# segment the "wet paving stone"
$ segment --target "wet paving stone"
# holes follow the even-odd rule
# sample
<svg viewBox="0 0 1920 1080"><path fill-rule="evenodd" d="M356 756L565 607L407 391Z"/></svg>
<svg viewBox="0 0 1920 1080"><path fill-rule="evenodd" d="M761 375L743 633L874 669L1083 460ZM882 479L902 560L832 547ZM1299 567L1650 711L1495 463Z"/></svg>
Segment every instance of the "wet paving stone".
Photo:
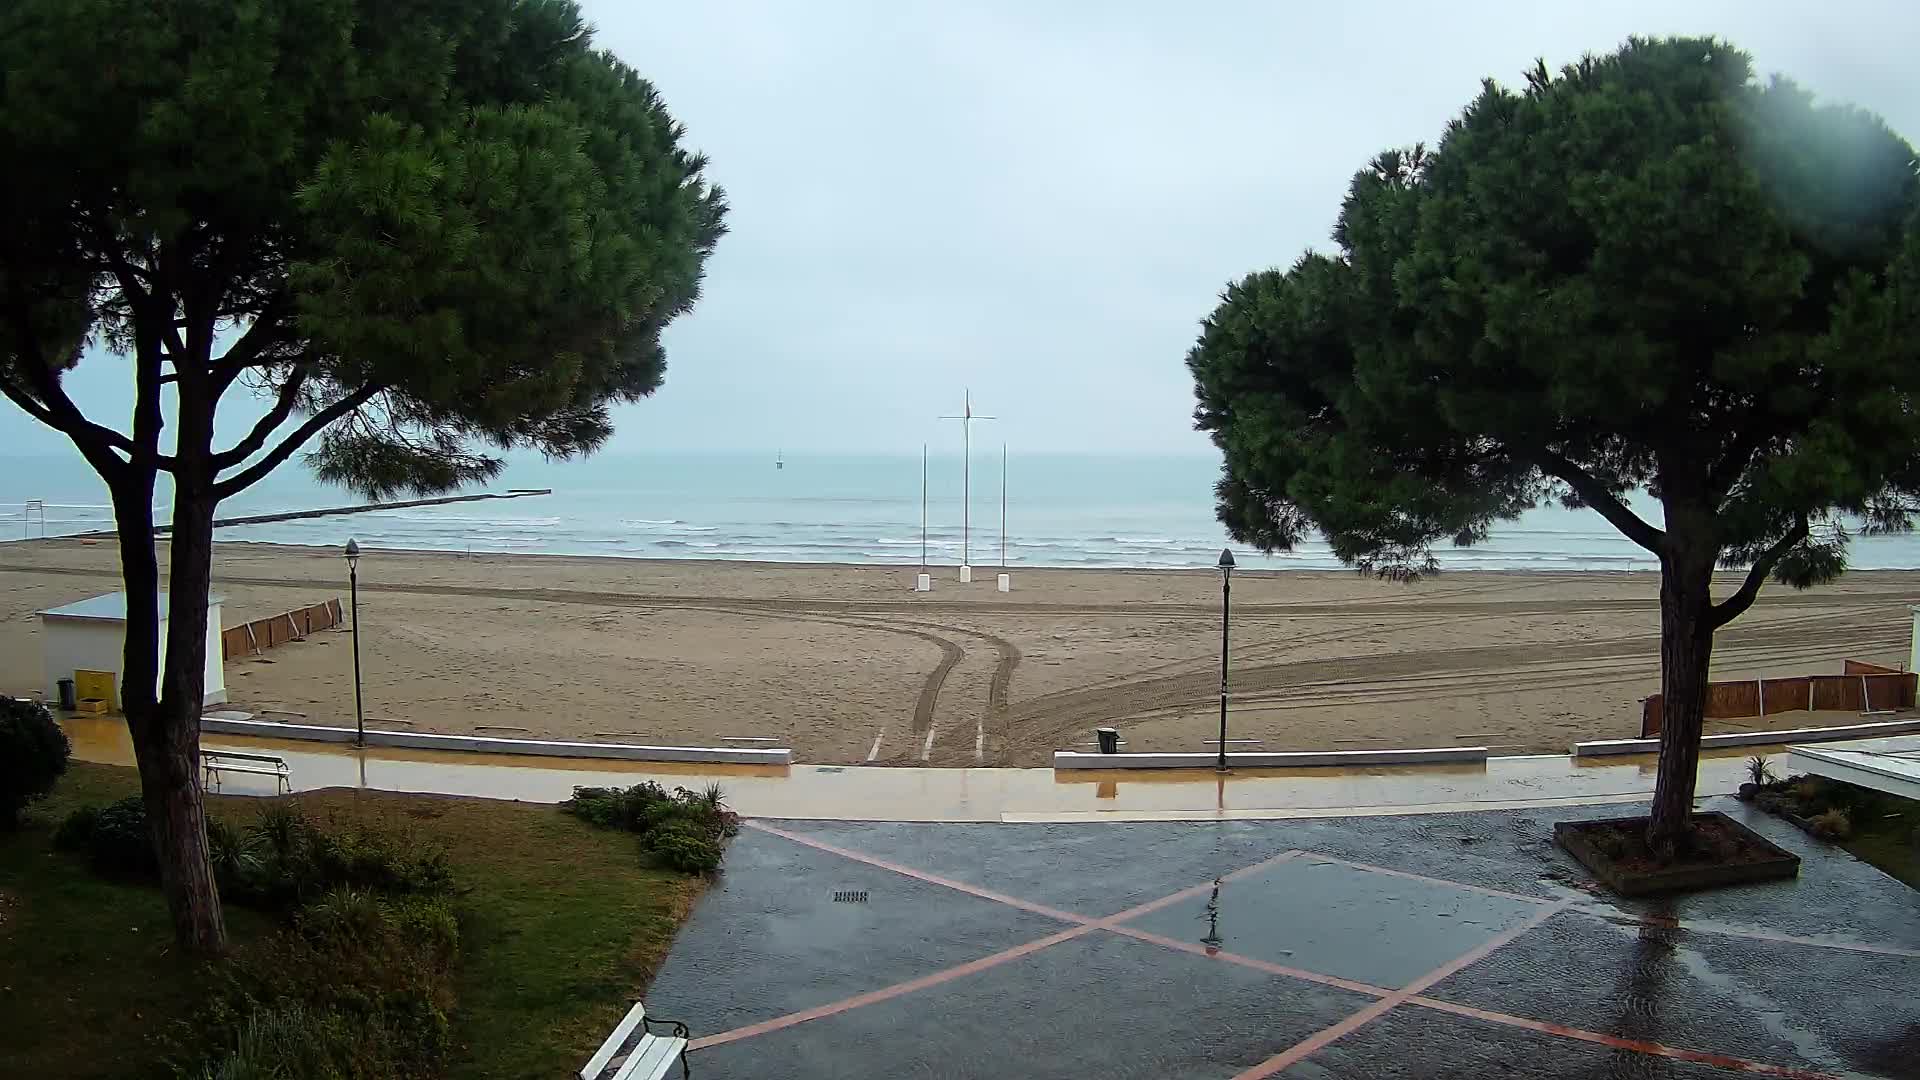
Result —
<svg viewBox="0 0 1920 1080"><path fill-rule="evenodd" d="M1180 940L1209 944L1256 959L1387 988L1399 988L1540 914L1539 904L1298 857L1221 885L1217 891L1130 920L1128 925Z"/></svg>
<svg viewBox="0 0 1920 1080"><path fill-rule="evenodd" d="M1920 1078L1920 954L1920 894L1840 851L1726 800L1710 800L1804 858L1800 880L1627 901L1605 894L1550 840L1553 821L1629 813L1618 806L1311 821L1028 825L765 822L792 837L746 829L729 850L726 871L697 909L647 996L650 1009L692 1023L696 1037L720 1035L878 991L857 1005L693 1051L700 1077L1235 1077L1370 1004L1369 997L1071 923L807 845L819 843L1086 918L1104 918L1190 888L1200 891L1129 921L1127 928L1288 968L1396 988L1477 949L1541 910L1529 897L1575 904L1424 992L1441 1000L1543 1023L1824 1075ZM1708 1080L1726 1069L1406 1004L1288 1065L1287 1077L1545 1076ZM984 967L961 967L1063 932L1076 936ZM1768 940L1781 935L1882 948L1880 953ZM1695 930L1645 924L1642 917L1691 923Z"/></svg>
<svg viewBox="0 0 1920 1080"><path fill-rule="evenodd" d="M1429 997L1622 1037L1820 1071L1853 1072L1860 1049L1893 1036L1914 1022L1914 1005L1885 992L1856 1001L1813 993L1815 972L1832 981L1856 980L1890 989L1904 976L1908 987L1920 972L1920 961L1644 927L1621 926L1576 913L1563 914L1426 992ZM1919 1055L1910 1059L1908 1076L1920 1073Z"/></svg>
<svg viewBox="0 0 1920 1080"><path fill-rule="evenodd" d="M1516 1080L1731 1080L1751 1073L1659 1057L1403 1006L1279 1073L1286 1080L1473 1080L1497 1078Z"/></svg>
<svg viewBox="0 0 1920 1080"><path fill-rule="evenodd" d="M725 876L700 902L646 995L650 1012L689 1023L696 1035L710 1034L828 1003L982 957L1066 928L1058 921L793 844L745 829L728 850ZM836 894L865 892L863 902L836 901Z"/></svg>
<svg viewBox="0 0 1920 1080"><path fill-rule="evenodd" d="M1097 931L977 974L867 1007L733 1043L697 1050L691 1060L699 1080L910 1078L917 1080L1167 1080L1225 1080L1370 1003L1363 995L1291 980Z"/></svg>

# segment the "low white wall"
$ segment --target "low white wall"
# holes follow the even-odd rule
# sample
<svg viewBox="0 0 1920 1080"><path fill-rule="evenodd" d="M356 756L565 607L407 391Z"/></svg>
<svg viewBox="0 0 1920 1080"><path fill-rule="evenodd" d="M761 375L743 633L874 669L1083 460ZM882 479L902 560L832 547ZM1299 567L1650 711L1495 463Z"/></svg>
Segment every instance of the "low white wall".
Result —
<svg viewBox="0 0 1920 1080"><path fill-rule="evenodd" d="M1920 733L1920 718L1898 721L1869 723L1831 727L1731 733L1704 736L1701 741L1704 748L1844 740ZM1579 757L1657 753L1660 746L1659 738L1591 741L1573 744L1572 755Z"/></svg>
<svg viewBox="0 0 1920 1080"><path fill-rule="evenodd" d="M729 747L692 747L553 741L371 730L365 732L366 745L372 746L528 755L672 762L791 765L793 754L790 748L748 749ZM353 743L357 732L351 728L203 717L200 726L203 733L342 743Z"/></svg>
<svg viewBox="0 0 1920 1080"><path fill-rule="evenodd" d="M1242 767L1332 767L1376 765L1485 762L1490 754L1486 747L1448 747L1419 749L1292 752L1228 752L1227 765ZM1218 753L1134 753L1106 754L1056 750L1053 760L1054 769L1144 769L1211 768L1218 763Z"/></svg>

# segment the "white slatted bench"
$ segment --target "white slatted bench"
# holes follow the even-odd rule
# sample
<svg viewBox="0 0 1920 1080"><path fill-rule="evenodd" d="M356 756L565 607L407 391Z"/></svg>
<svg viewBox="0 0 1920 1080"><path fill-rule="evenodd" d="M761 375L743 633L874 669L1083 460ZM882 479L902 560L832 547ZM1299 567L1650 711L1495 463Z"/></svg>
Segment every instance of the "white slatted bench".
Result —
<svg viewBox="0 0 1920 1080"><path fill-rule="evenodd" d="M644 1004L636 1000L630 1011L579 1073L580 1080L660 1080L667 1075L677 1058L684 1078L690 1075L685 1052L691 1035L686 1025L676 1021L650 1020L646 1017ZM649 1025L660 1025L671 1033L665 1036L652 1034Z"/></svg>
<svg viewBox="0 0 1920 1080"><path fill-rule="evenodd" d="M201 751L204 775L203 788L217 789L223 773L233 772L271 776L275 778L277 792L291 793L290 770L285 760L279 756L226 751Z"/></svg>

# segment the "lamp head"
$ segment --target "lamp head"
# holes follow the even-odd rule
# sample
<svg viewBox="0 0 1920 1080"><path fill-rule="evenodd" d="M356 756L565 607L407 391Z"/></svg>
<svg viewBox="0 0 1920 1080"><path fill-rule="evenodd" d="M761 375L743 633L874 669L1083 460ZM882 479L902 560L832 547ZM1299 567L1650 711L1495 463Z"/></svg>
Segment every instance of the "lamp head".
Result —
<svg viewBox="0 0 1920 1080"><path fill-rule="evenodd" d="M1223 548L1217 564L1218 568L1224 573L1230 573L1235 567L1236 563L1233 555L1230 549Z"/></svg>
<svg viewBox="0 0 1920 1080"><path fill-rule="evenodd" d="M344 548L344 555L349 564L350 568L357 566L357 561L360 556L361 552L356 540L351 537Z"/></svg>

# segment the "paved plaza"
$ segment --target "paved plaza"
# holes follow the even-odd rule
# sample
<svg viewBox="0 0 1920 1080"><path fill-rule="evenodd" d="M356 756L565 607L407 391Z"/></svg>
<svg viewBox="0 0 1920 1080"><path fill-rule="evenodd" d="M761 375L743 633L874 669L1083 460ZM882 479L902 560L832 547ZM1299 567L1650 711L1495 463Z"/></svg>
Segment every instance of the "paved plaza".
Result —
<svg viewBox="0 0 1920 1080"><path fill-rule="evenodd" d="M1920 895L1873 868L1727 799L1712 802L1804 857L1801 879L1658 900L1620 901L1588 887L1586 873L1550 843L1552 822L1631 809L1584 807L1322 820L1109 824L917 824L754 820L731 846L725 873L689 921L648 995L649 1011L691 1024L696 1078L1200 1078L1543 1077L1920 1076Z"/></svg>

